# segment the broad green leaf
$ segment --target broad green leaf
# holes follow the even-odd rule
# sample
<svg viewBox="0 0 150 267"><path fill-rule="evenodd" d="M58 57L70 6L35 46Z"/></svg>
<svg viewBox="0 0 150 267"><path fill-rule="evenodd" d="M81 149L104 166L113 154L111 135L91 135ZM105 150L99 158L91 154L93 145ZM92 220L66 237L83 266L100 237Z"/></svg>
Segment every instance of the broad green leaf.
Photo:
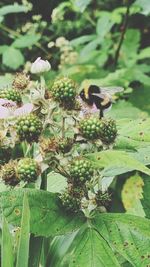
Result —
<svg viewBox="0 0 150 267"><path fill-rule="evenodd" d="M39 40L40 40L41 36L37 34L25 34L27 35L23 35L16 39L12 44L12 46L18 48L22 48L29 47L29 48L36 44Z"/></svg>
<svg viewBox="0 0 150 267"><path fill-rule="evenodd" d="M62 262L62 261L64 257L68 251L73 242L74 239L78 232L78 231L62 236L55 237L52 241L50 245L49 252L47 259L47 264L49 264L49 267L56 267L61 266Z"/></svg>
<svg viewBox="0 0 150 267"><path fill-rule="evenodd" d="M148 15L150 12L150 5L149 0L136 0L134 3L134 5L136 5L140 7L141 7L141 10L143 11L139 12L145 15Z"/></svg>
<svg viewBox="0 0 150 267"><path fill-rule="evenodd" d="M81 226L85 220L81 214L70 214L65 212L62 206L57 194L46 192L41 190L29 189L21 189L23 190L18 190L6 192L1 193L1 201L0 201L2 209L8 221L15 225L20 225L21 216L22 212L23 198L24 193L26 193L29 201L30 213L31 218L30 223L30 232L38 236L53 236L60 235L77 230Z"/></svg>
<svg viewBox="0 0 150 267"><path fill-rule="evenodd" d="M57 173L53 172L52 172L48 174L47 181L47 191L55 193L59 193L63 191L67 186L67 182L65 177Z"/></svg>
<svg viewBox="0 0 150 267"><path fill-rule="evenodd" d="M141 200L142 205L147 218L149 218L150 220L150 179L149 175L148 178L145 174L144 176L142 176L144 182L143 193L143 198Z"/></svg>
<svg viewBox="0 0 150 267"><path fill-rule="evenodd" d="M7 51L8 47L7 45L0 45L0 54L3 54L6 49Z"/></svg>
<svg viewBox="0 0 150 267"><path fill-rule="evenodd" d="M97 168L102 169L102 170L101 174L104 176L113 176L117 175L131 171L136 170L138 170L149 175L150 175L150 170L146 167L139 161L134 158L131 153L124 152L124 151L111 150L107 150L105 151L99 152L91 154L86 155L86 157L92 161L93 165Z"/></svg>
<svg viewBox="0 0 150 267"><path fill-rule="evenodd" d="M150 47L145 47L147 48L142 49L138 55L138 59L141 60L141 59L150 58Z"/></svg>
<svg viewBox="0 0 150 267"><path fill-rule="evenodd" d="M125 37L121 50L121 60L123 60L127 67L128 66L130 65L130 60L133 60L131 63L136 61L137 55L137 51L139 47L140 43L140 32L137 30L132 29L128 29L126 33ZM134 35L134 39L133 37Z"/></svg>
<svg viewBox="0 0 150 267"><path fill-rule="evenodd" d="M2 62L3 64L11 69L17 70L15 69L19 68L22 64L23 66L24 61L24 57L22 53L17 49L10 46L7 50L6 49L2 55Z"/></svg>
<svg viewBox="0 0 150 267"><path fill-rule="evenodd" d="M30 214L29 205L28 201L27 196L28 195L24 194L23 201L23 208L21 222L21 229L20 233L19 244L17 254L17 260L16 267L28 267L29 248L29 242L30 234L29 236L30 226Z"/></svg>
<svg viewBox="0 0 150 267"><path fill-rule="evenodd" d="M139 215L137 216L145 217L145 215L144 211L142 207L141 200L143 197L143 189L144 183L142 177L137 174L134 175L128 178L124 184L121 195L122 196L122 200L124 207L128 214Z"/></svg>
<svg viewBox="0 0 150 267"><path fill-rule="evenodd" d="M150 119L148 118L144 118L146 119L142 119L132 120L132 119L128 122L123 125L123 123L120 128L118 125L118 137L116 141L116 147L121 148L127 149L131 147L135 148L135 149L137 148L150 146L150 137L149 133L150 129Z"/></svg>
<svg viewBox="0 0 150 267"><path fill-rule="evenodd" d="M143 163L145 165L150 165L150 146L146 145L148 146L146 146L143 148L139 148L136 153L132 153L132 156L136 159Z"/></svg>
<svg viewBox="0 0 150 267"><path fill-rule="evenodd" d="M94 38L95 40L96 35L92 34L93 35L85 35L74 39L70 41L70 43L73 47L74 46L82 45L88 42L93 40Z"/></svg>
<svg viewBox="0 0 150 267"><path fill-rule="evenodd" d="M12 237L9 231L8 224L4 216L3 218L2 233L2 237L1 252L2 250L1 255L1 267L14 267L14 259L13 250Z"/></svg>
<svg viewBox="0 0 150 267"><path fill-rule="evenodd" d="M125 119L125 118L134 120L135 119L144 118L148 117L148 114L147 114L138 108L132 105L134 104L131 103L126 101L120 100L116 102L118 103L114 103L111 110L110 111L107 115L109 118L109 116L115 119Z"/></svg>
<svg viewBox="0 0 150 267"><path fill-rule="evenodd" d="M142 267L149 266L150 260L150 220L136 216L124 214L102 214L97 216L94 220L94 224L97 229L106 241L110 244L112 248L120 254L134 266L137 267Z"/></svg>
<svg viewBox="0 0 150 267"><path fill-rule="evenodd" d="M89 52L94 51L101 42L101 37L96 37L95 39L91 41L87 44L85 45L83 49L82 49L80 53L80 57L83 57L89 53Z"/></svg>
<svg viewBox="0 0 150 267"><path fill-rule="evenodd" d="M147 86L143 86L141 85L140 87L133 91L130 97L130 102L132 102L132 103L136 108L141 109L141 112L147 112L150 116L150 104L148 100L150 98L150 94L149 85Z"/></svg>
<svg viewBox="0 0 150 267"><path fill-rule="evenodd" d="M106 35L111 29L114 23L110 20L110 15L106 14L102 16L98 19L97 24L96 31L99 37L103 40L103 39Z"/></svg>
<svg viewBox="0 0 150 267"><path fill-rule="evenodd" d="M64 267L66 266L71 267L75 267L80 266L85 267L92 266L97 267L112 266L119 267L120 265L115 256L113 252L107 243L102 237L95 229L90 226L84 225L80 230L76 236L69 251L62 261L60 266Z"/></svg>
<svg viewBox="0 0 150 267"><path fill-rule="evenodd" d="M74 8L75 8L81 12L85 12L84 11L90 3L92 1L90 0L73 0L72 2L74 6Z"/></svg>
<svg viewBox="0 0 150 267"><path fill-rule="evenodd" d="M20 5L16 3L12 4L14 5L6 5L1 8L0 9L0 16L2 16L13 13L17 13L24 12L26 13L28 11L28 7L23 5Z"/></svg>

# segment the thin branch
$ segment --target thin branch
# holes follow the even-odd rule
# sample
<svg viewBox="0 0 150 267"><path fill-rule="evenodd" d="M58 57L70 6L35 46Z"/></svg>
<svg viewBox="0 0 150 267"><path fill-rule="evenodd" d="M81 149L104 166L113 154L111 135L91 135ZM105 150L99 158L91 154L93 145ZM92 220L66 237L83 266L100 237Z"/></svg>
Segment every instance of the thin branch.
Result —
<svg viewBox="0 0 150 267"><path fill-rule="evenodd" d="M127 29L129 17L130 11L130 1L128 0L126 12L124 19L122 30L121 37L120 35L120 40L117 48L114 60L114 65L116 68L118 61L121 47L123 43L124 37Z"/></svg>

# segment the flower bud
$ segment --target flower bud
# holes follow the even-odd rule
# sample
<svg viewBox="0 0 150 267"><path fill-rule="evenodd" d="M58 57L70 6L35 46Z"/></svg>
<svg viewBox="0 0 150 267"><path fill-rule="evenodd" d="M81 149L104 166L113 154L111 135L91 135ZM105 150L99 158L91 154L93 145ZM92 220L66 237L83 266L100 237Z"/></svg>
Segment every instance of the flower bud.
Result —
<svg viewBox="0 0 150 267"><path fill-rule="evenodd" d="M50 63L46 60L42 60L41 57L38 57L35 62L32 63L31 68L31 73L36 74L46 72L50 70L51 68L51 67Z"/></svg>

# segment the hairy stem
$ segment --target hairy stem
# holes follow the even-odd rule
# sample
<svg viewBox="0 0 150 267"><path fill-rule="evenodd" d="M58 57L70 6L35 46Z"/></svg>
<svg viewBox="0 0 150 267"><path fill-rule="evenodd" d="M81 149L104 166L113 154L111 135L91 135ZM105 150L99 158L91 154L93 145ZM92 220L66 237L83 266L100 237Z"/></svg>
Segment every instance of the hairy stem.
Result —
<svg viewBox="0 0 150 267"><path fill-rule="evenodd" d="M123 44L124 37L127 29L129 17L130 11L130 1L128 1L127 6L126 13L124 19L122 30L121 37L120 35L120 40L115 54L114 63L114 67L116 67L118 62L120 52L122 44Z"/></svg>

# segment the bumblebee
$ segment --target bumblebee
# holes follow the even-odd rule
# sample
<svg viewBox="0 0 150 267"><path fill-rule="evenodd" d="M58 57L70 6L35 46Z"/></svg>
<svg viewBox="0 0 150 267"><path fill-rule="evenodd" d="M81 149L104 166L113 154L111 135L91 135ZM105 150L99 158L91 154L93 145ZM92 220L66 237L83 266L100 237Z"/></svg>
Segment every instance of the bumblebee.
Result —
<svg viewBox="0 0 150 267"><path fill-rule="evenodd" d="M112 105L112 97L115 93L124 91L122 87L100 87L96 85L92 84L91 85L87 85L83 87L85 88L81 90L80 94L79 94L82 100L83 101L90 107L92 107L94 104L96 107L100 112L99 118L100 117L101 119L104 115L104 112L110 109Z"/></svg>

